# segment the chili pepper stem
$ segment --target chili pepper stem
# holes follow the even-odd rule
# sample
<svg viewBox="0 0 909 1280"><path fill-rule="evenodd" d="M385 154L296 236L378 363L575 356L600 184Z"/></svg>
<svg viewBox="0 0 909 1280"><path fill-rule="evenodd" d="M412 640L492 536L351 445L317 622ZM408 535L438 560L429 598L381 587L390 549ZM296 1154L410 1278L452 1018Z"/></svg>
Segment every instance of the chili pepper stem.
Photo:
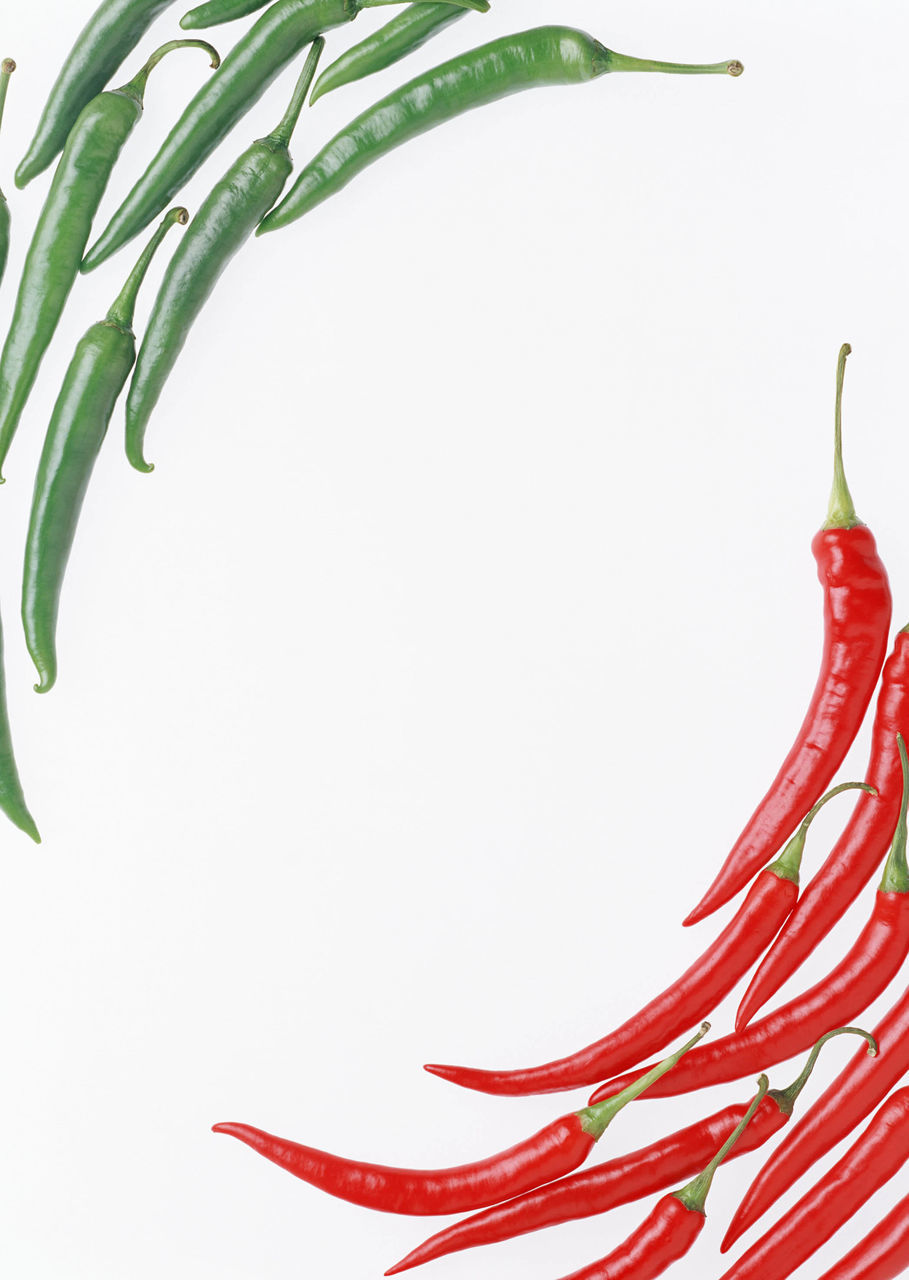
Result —
<svg viewBox="0 0 909 1280"><path fill-rule="evenodd" d="M728 60L711 64L688 64L636 58L601 47L602 51L598 59L598 74L613 72L649 72L690 75L726 74L735 77L740 76L744 70L743 64L738 60Z"/></svg>
<svg viewBox="0 0 909 1280"><path fill-rule="evenodd" d="M816 815L830 799L847 790L859 789L877 796L876 789L866 783L848 782L837 785L818 800L805 817L794 836L789 841L781 854L769 868L772 872L781 878L791 880L795 885L799 883L801 864L808 830Z"/></svg>
<svg viewBox="0 0 909 1280"><path fill-rule="evenodd" d="M146 246L119 294L107 313L106 322L126 331L131 331L133 322L137 296L152 259L170 227L176 224L186 225L190 218L185 207L176 207L167 213ZM37 686L38 691L44 691Z"/></svg>
<svg viewBox="0 0 909 1280"><path fill-rule="evenodd" d="M305 63L297 82L291 99L284 115L278 126L268 137L278 145L288 147L314 77L325 43L324 38L320 36L313 41Z"/></svg>
<svg viewBox="0 0 909 1280"><path fill-rule="evenodd" d="M827 520L822 527L826 529L837 528L852 528L862 523L857 516L852 497L845 476L842 455L842 400L846 360L852 350L850 343L843 343L838 356L836 379L834 467L834 477L828 507Z"/></svg>
<svg viewBox="0 0 909 1280"><path fill-rule="evenodd" d="M876 1056L878 1052L877 1042L873 1036L859 1028L850 1026L835 1029L827 1033L817 1041L811 1052L801 1073L789 1087L783 1090L771 1090L771 1095L785 1113L791 1115L798 1098L810 1078L819 1055L825 1045L830 1039L847 1034L854 1034L862 1037L868 1042L868 1056Z"/></svg>
<svg viewBox="0 0 909 1280"><path fill-rule="evenodd" d="M769 1088L769 1081L767 1076L763 1074L758 1079L758 1090L747 1111L738 1125L702 1172L684 1187L673 1194L689 1211L704 1214L706 1200L716 1172L722 1162L741 1136L753 1117Z"/></svg>
<svg viewBox="0 0 909 1280"><path fill-rule="evenodd" d="M9 86L10 76L16 69L16 62L10 58L5 58L0 65L0 124L2 124L4 109Z"/></svg>
<svg viewBox="0 0 909 1280"><path fill-rule="evenodd" d="M687 1052L693 1048L710 1031L710 1022L704 1022L698 1033L677 1051L662 1061L655 1067L614 1096L594 1105L585 1108L577 1113L580 1118L582 1128L596 1140L600 1138L617 1113L647 1090L652 1085L675 1066Z"/></svg>
<svg viewBox="0 0 909 1280"><path fill-rule="evenodd" d="M16 62L10 58L5 58L0 65L0 124L1 126L11 74L16 70ZM3 245L0 254L0 279L5 272L8 244L9 216L8 209L5 213L5 226L3 234ZM6 197L0 189L0 201L6 206Z"/></svg>
<svg viewBox="0 0 909 1280"><path fill-rule="evenodd" d="M142 102L150 73L167 54L177 49L190 48L199 48L209 54L211 67L217 69L220 65L220 55L212 45L203 40L186 38L167 42L154 51L142 68L129 82L121 87L120 92Z"/></svg>
<svg viewBox="0 0 909 1280"><path fill-rule="evenodd" d="M897 742L902 770L902 793L900 810L890 852L887 859L879 889L880 893L889 893L904 894L909 892L909 864L907 864L907 808L909 808L909 761L903 736L897 733Z"/></svg>

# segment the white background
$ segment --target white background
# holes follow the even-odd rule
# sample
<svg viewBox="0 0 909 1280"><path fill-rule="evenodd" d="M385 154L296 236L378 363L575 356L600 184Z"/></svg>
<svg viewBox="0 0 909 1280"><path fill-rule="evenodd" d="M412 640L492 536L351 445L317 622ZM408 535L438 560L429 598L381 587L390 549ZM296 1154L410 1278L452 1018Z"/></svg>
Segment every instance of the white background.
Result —
<svg viewBox="0 0 909 1280"><path fill-rule="evenodd" d="M105 311L134 259L138 243L77 284L4 470L0 574L10 704L21 774L45 841L39 850L5 824L0 918L2 1126L0 1268L19 1279L375 1277L440 1223L385 1217L325 1197L208 1128L233 1118L361 1158L412 1165L459 1163L512 1144L587 1094L507 1100L461 1092L421 1072L425 1060L504 1066L534 1063L597 1038L682 971L732 911L687 932L680 927L787 751L815 681L822 602L808 544L824 517L830 479L835 353L847 338L846 461L854 496L892 573L895 628L909 621L906 183L909 12L900 2L497 0L394 70L325 99L302 123L293 149L300 162L355 113L420 69L506 31L557 19L583 27L620 51L671 60L743 59L741 80L627 76L512 98L401 149L295 227L252 243L233 263L181 356L147 436L154 476L132 473L123 457L121 404L89 494L61 601L59 686L39 700L16 616L31 482L50 409L76 338ZM92 5L83 0L3 1L2 54L17 57L0 151L15 247L0 299L3 326L49 174L17 194L11 181L53 77ZM613 1249L647 1212L647 1204L433 1264L436 1277L556 1279ZM162 63L101 211L99 230L206 74L203 57L187 51ZM751 1079L701 1097L638 1105L616 1122L594 1158L632 1149L751 1091ZM718 1241L761 1156L750 1155L717 1178L706 1231L675 1276L719 1276ZM192 209L242 147L279 119L297 71L289 68L184 192ZM799 1273L814 1278L906 1192L903 1175ZM832 968L867 916L869 894L794 983L790 995ZM805 869L817 868L852 804L843 797L817 822ZM325 62L391 16L385 9L329 36ZM176 5L128 60L119 84L177 27ZM854 1052L832 1045L810 1097ZM161 256L139 303L140 329L165 263ZM867 727L841 776L863 774ZM716 1012L716 1033L730 1029L736 996ZM242 22L211 34L225 52Z"/></svg>

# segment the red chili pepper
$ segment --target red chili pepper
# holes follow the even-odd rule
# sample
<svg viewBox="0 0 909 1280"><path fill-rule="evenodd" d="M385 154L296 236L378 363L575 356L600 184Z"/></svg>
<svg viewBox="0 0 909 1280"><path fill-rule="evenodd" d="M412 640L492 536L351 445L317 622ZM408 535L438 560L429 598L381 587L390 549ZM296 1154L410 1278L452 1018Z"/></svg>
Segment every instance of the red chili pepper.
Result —
<svg viewBox="0 0 909 1280"><path fill-rule="evenodd" d="M736 915L706 952L693 963L677 981L609 1035L568 1056L536 1067L497 1071L441 1064L426 1064L425 1070L459 1086L498 1095L520 1095L558 1091L591 1084L628 1069L656 1052L714 1009L767 947L791 911L798 894L799 872L808 829L816 813L830 798L844 790L862 788L867 784L845 783L831 790L811 809L777 861L760 874Z"/></svg>
<svg viewBox="0 0 909 1280"><path fill-rule="evenodd" d="M861 1241L849 1253L822 1276L819 1280L892 1280L909 1267L909 1196L907 1196Z"/></svg>
<svg viewBox="0 0 909 1280"><path fill-rule="evenodd" d="M856 1055L775 1151L753 1182L737 1211L725 1238L727 1248L809 1169L862 1122L909 1070L909 993L908 989L873 1032L880 1049L880 1057L871 1063L865 1054Z"/></svg>
<svg viewBox="0 0 909 1280"><path fill-rule="evenodd" d="M825 525L811 543L824 593L825 640L820 672L808 711L793 745L770 788L739 837L709 890L683 923L690 926L715 911L742 889L779 846L829 783L841 763L862 722L884 661L891 614L891 599L886 572L878 556L871 532L858 521L843 471L841 447L841 403L845 360L851 349L847 343L840 350L837 373L835 459L834 482Z"/></svg>
<svg viewBox="0 0 909 1280"><path fill-rule="evenodd" d="M739 1031L796 971L839 920L871 878L885 854L900 803L901 771L896 742L897 732L909 739L909 626L897 634L893 649L884 667L874 723L866 781L878 791L878 799L866 794L859 796L851 818L817 876L811 881L756 973L740 1005L735 1026Z"/></svg>
<svg viewBox="0 0 909 1280"><path fill-rule="evenodd" d="M570 1172L581 1164L619 1110L642 1093L704 1036L710 1025L704 1024L699 1033L655 1070L642 1076L619 1098L560 1117L523 1142L483 1160L447 1169L423 1170L390 1167L355 1161L276 1137L252 1126L236 1123L215 1124L214 1132L233 1135L285 1170L335 1196L377 1210L414 1215L455 1213L480 1208L516 1195Z"/></svg>
<svg viewBox="0 0 909 1280"><path fill-rule="evenodd" d="M724 1274L721 1280L784 1280L831 1237L870 1197L897 1173L909 1157L909 1088L904 1088L891 1096L876 1114L870 1124L837 1164L772 1228ZM721 1248L729 1248L725 1240Z"/></svg>
<svg viewBox="0 0 909 1280"><path fill-rule="evenodd" d="M396 1274L454 1252L515 1237L556 1224L595 1215L659 1191L697 1173L724 1138L743 1119L747 1106L729 1106L699 1122L637 1151L561 1179L483 1211L437 1232L384 1274ZM797 1099L808 1080L824 1042L852 1030L848 1027L830 1032L817 1043L797 1080L787 1090L769 1090L731 1156L737 1157L762 1145L788 1122Z"/></svg>
<svg viewBox="0 0 909 1280"><path fill-rule="evenodd" d="M796 998L741 1031L694 1052L670 1079L655 1087L651 1096L672 1096L732 1080L752 1072L754 1062L768 1067L806 1049L826 1028L846 1022L868 1008L900 970L909 952L909 864L907 860L907 807L909 803L909 762L902 736L897 737L903 772L902 802L892 846L869 921L845 957L830 974ZM598 1089L591 1097L592 1104L614 1095L626 1084L621 1076Z"/></svg>
<svg viewBox="0 0 909 1280"><path fill-rule="evenodd" d="M750 1121L768 1088L767 1076L762 1076L758 1082L758 1093L741 1122L701 1174L685 1187L660 1199L640 1227L608 1256L571 1274L564 1280L652 1280L663 1273L669 1265L687 1253L706 1223L705 1201L717 1168Z"/></svg>

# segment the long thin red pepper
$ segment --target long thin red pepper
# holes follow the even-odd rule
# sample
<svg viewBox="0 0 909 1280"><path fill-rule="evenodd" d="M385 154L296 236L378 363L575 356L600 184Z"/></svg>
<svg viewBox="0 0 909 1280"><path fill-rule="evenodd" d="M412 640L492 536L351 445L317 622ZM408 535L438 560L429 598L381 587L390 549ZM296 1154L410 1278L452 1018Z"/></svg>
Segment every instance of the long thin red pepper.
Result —
<svg viewBox="0 0 909 1280"><path fill-rule="evenodd" d="M748 1109L745 1105L728 1106L699 1122L639 1150L560 1179L460 1221L433 1235L385 1273L390 1276L460 1250L498 1242L571 1220L597 1215L610 1209L660 1191L685 1178L693 1176L708 1160L726 1135L738 1125ZM815 1046L802 1072L787 1090L769 1090L731 1155L731 1159L757 1148L788 1123L798 1097L808 1081L820 1051L828 1039L854 1031L849 1027L828 1032Z"/></svg>
<svg viewBox="0 0 909 1280"><path fill-rule="evenodd" d="M896 1174L909 1158L909 1087L893 1094L878 1111L869 1125L838 1163L772 1228L731 1267L720 1280L784 1280L831 1237L871 1196ZM729 1248L725 1240L722 1249Z"/></svg>
<svg viewBox="0 0 909 1280"><path fill-rule="evenodd" d="M897 1003L872 1032L880 1048L880 1057L871 1063L863 1053L857 1054L775 1151L753 1182L736 1212L725 1239L729 1246L757 1220L809 1169L862 1122L909 1070L909 992L908 988Z"/></svg>
<svg viewBox="0 0 909 1280"><path fill-rule="evenodd" d="M905 1196L878 1225L843 1258L823 1275L819 1280L893 1280L909 1267L909 1196Z"/></svg>
<svg viewBox="0 0 909 1280"><path fill-rule="evenodd" d="M276 1137L252 1126L236 1123L216 1124L213 1132L231 1134L293 1175L335 1196L376 1210L414 1215L455 1213L480 1208L519 1194L572 1171L582 1163L620 1109L644 1092L706 1034L710 1024L704 1024L699 1033L655 1070L640 1077L620 1098L559 1117L529 1138L507 1150L475 1162L451 1168L423 1170L390 1167L355 1161Z"/></svg>
<svg viewBox="0 0 909 1280"><path fill-rule="evenodd" d="M858 521L843 471L841 445L841 404L845 360L851 349L847 343L840 350L837 372L836 419L834 483L826 523L811 543L824 593L825 637L821 667L809 708L795 741L770 788L736 842L705 896L683 923L691 925L711 914L736 894L783 843L802 815L825 789L841 763L862 722L884 661L891 614L891 598L886 573L869 530Z"/></svg>
<svg viewBox="0 0 909 1280"><path fill-rule="evenodd" d="M832 789L811 809L779 858L759 875L740 909L712 945L673 984L612 1033L573 1054L536 1067L497 1071L442 1064L426 1064L425 1070L459 1086L499 1095L520 1095L558 1091L588 1085L633 1067L647 1056L658 1051L715 1008L763 952L790 913L798 895L799 873L808 829L817 812L835 794L867 784L846 783Z"/></svg>
<svg viewBox="0 0 909 1280"><path fill-rule="evenodd" d="M845 957L826 977L799 996L738 1033L734 1033L694 1052L670 1079L655 1087L652 1096L672 1096L732 1080L751 1073L755 1062L768 1067L800 1052L828 1027L844 1023L867 1009L899 972L909 952L909 864L907 860L907 806L909 802L909 762L901 735L897 743L903 762L902 803L891 850L869 920ZM626 1084L623 1076L599 1088L591 1097L592 1104L614 1095Z"/></svg>
<svg viewBox="0 0 909 1280"><path fill-rule="evenodd" d="M617 1248L604 1258L571 1274L564 1280L652 1280L663 1273L671 1263L686 1255L706 1223L705 1203L717 1168L740 1137L756 1111L768 1088L767 1076L761 1076L758 1082L758 1092L740 1123L700 1175L681 1189L660 1199L640 1227Z"/></svg>
<svg viewBox="0 0 909 1280"><path fill-rule="evenodd" d="M739 1007L735 1028L740 1030L775 993L791 977L836 924L874 874L887 849L900 801L901 773L896 741L897 732L909 739L909 626L897 634L893 649L884 666L873 729L866 782L877 790L878 798L865 794L859 796L850 820L818 874L812 879L757 971Z"/></svg>

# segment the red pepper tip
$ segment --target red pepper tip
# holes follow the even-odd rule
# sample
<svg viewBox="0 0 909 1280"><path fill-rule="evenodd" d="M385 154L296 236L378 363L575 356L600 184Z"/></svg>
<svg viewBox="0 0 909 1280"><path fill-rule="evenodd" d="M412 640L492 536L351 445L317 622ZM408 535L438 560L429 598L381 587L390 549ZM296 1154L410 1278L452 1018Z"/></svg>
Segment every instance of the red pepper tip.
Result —
<svg viewBox="0 0 909 1280"><path fill-rule="evenodd" d="M724 1253L728 1252L741 1236L752 1224L750 1219L743 1216L737 1211L724 1236L720 1246L720 1252Z"/></svg>
<svg viewBox="0 0 909 1280"><path fill-rule="evenodd" d="M423 1069L427 1072L447 1081L456 1082L460 1077L462 1073L462 1069L448 1065L442 1064L424 1064Z"/></svg>

